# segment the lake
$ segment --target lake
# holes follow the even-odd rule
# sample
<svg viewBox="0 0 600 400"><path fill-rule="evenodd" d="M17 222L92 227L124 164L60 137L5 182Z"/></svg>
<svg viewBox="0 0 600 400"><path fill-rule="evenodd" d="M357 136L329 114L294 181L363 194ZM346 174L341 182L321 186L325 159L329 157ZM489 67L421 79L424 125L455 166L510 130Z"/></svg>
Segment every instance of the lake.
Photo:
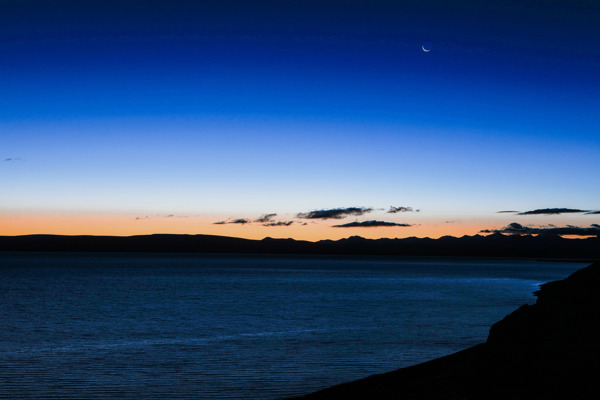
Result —
<svg viewBox="0 0 600 400"><path fill-rule="evenodd" d="M536 301L533 293L541 283L564 278L587 264L493 259L433 259L419 258L163 254L73 253L0 253L0 398L15 399L140 399L274 399L308 393L325 387L433 359L485 341L490 325L522 305Z"/></svg>

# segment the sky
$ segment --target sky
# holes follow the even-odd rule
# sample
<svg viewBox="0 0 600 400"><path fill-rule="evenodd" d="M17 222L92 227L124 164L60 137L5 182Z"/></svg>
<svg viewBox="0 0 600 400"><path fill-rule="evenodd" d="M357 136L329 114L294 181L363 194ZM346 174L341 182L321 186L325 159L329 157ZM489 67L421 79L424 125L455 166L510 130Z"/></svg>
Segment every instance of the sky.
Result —
<svg viewBox="0 0 600 400"><path fill-rule="evenodd" d="M336 239L356 235L370 238L530 232L569 228L574 235L595 234L600 225L600 153L600 3L593 1L562 0L482 1L332 1L328 0L230 1L60 1L0 0L0 235L47 234L131 235L158 233L212 234L250 238L281 237L309 240Z"/></svg>

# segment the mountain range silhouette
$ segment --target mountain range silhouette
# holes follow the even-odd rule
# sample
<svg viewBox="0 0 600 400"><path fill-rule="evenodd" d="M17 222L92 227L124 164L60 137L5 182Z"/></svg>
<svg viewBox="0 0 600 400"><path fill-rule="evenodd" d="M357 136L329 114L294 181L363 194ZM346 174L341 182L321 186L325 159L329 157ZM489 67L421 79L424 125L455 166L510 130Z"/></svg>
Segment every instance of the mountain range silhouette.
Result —
<svg viewBox="0 0 600 400"><path fill-rule="evenodd" d="M479 235L458 237L446 236L436 239L414 237L399 239L366 239L359 236L353 236L338 240L324 240L313 242L299 240L266 238L257 240L208 235L194 235L160 234L120 237L116 236L79 236L45 235L0 236L0 251L37 251L156 252L232 253L277 254L366 255L469 257L515 257L526 258L595 260L600 258L600 237L592 237L577 239L567 239L555 234L525 235L505 235L498 232L485 236Z"/></svg>

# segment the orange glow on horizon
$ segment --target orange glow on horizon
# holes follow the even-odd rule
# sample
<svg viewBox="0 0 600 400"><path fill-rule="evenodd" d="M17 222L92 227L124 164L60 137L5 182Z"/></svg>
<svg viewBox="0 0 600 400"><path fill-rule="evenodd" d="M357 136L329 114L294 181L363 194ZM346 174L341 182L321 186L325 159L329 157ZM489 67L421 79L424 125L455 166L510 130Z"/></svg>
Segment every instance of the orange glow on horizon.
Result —
<svg viewBox="0 0 600 400"><path fill-rule="evenodd" d="M292 225L267 227L258 222L243 224L228 223L214 224L225 219L213 216L148 215L140 217L134 214L81 214L72 213L0 214L0 235L10 236L36 234L116 236L124 236L158 234L202 234L235 237L260 240L266 237L314 241L329 239L334 240L355 236L373 239L386 238L427 237L435 239L444 236L473 236L485 229L490 230L499 229L508 224L510 220L497 215L492 218L456 218L450 221L428 216L415 216L404 221L412 226L336 228L332 226L347 220L307 220L293 219ZM586 238L579 236L564 236L570 238ZM526 225L531 224L531 221L521 221Z"/></svg>
<svg viewBox="0 0 600 400"><path fill-rule="evenodd" d="M204 234L237 237L251 239L262 239L267 237L314 241L326 239L336 240L352 236L360 236L371 239L384 238L424 237L435 238L448 235L457 237L478 234L480 230L490 228L494 221L470 221L449 223L436 221L429 221L408 227L339 228L334 228L332 221L305 222L295 221L291 226L273 227L265 227L259 223L215 225L216 217L185 217L172 216L140 217L129 215L93 215L71 214L12 215L0 215L0 234L9 236L35 234L122 236L154 234Z"/></svg>

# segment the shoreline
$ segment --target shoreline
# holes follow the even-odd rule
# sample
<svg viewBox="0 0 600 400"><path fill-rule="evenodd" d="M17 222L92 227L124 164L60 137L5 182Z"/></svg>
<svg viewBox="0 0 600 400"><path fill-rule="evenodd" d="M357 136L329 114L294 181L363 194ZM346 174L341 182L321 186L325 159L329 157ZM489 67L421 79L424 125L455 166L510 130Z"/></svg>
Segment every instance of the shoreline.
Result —
<svg viewBox="0 0 600 400"><path fill-rule="evenodd" d="M298 400L345 399L533 399L563 398L576 399L594 398L600 389L596 374L600 345L597 340L600 328L600 262L596 262L575 272L565 279L546 283L535 293L537 300L534 305L524 305L491 326L487 341L450 355L405 368L338 385L302 396L290 398Z"/></svg>

